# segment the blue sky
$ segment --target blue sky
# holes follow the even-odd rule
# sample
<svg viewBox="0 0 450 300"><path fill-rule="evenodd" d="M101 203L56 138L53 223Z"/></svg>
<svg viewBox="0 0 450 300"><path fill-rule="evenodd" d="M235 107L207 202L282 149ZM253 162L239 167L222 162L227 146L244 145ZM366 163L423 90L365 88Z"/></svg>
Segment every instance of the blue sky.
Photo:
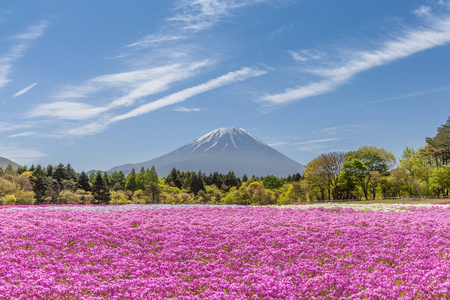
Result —
<svg viewBox="0 0 450 300"><path fill-rule="evenodd" d="M74 1L50 0L22 1L2 0L0 6L0 155L22 164L44 164L71 163L77 170L106 169L124 163L145 161L173 150L219 127L241 127L286 155L304 164L323 152L352 150L364 145L375 145L399 155L406 146L423 147L425 137L434 135L437 127L448 119L450 104L450 1L440 0L365 1L303 0L232 0L100 1L82 0Z"/></svg>

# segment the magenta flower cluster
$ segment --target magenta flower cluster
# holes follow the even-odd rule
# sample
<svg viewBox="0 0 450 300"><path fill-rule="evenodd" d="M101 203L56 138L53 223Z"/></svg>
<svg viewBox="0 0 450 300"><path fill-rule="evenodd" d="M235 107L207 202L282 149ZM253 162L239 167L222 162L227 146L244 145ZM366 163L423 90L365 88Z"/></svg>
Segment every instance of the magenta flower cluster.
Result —
<svg viewBox="0 0 450 300"><path fill-rule="evenodd" d="M436 207L432 208L410 209L406 212L362 212L349 209L313 209L309 210L248 207L198 208L98 211L39 209L0 210L0 299L278 299L448 299L450 295L450 209Z"/></svg>

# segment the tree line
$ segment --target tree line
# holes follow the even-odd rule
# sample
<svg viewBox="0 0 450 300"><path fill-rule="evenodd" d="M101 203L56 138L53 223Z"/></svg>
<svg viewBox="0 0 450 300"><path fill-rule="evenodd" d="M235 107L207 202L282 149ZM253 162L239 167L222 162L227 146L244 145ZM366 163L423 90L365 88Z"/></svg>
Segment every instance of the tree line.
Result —
<svg viewBox="0 0 450 300"><path fill-rule="evenodd" d="M120 171L109 174L105 172L77 173L70 164L44 167L40 165L15 169L10 165L4 170L0 169L0 201L2 205L61 204L128 204L132 203L209 204L267 205L314 201L323 201L347 199L367 200L381 198L448 196L450 189L450 117L446 123L438 128L436 136L425 138L426 145L418 150L406 146L401 157L397 158L385 149L372 146L364 146L354 151L324 153L309 162L303 174L297 173L286 178L246 176L239 178L232 172L225 174L216 173L188 172L174 169L164 178L159 178L154 167L147 169L143 168L138 172L134 169L127 175Z"/></svg>

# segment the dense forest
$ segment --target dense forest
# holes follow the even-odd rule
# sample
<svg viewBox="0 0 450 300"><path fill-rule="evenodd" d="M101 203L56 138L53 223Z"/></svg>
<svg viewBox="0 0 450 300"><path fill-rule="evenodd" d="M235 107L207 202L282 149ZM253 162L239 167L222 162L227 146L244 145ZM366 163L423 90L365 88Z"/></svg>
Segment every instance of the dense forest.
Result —
<svg viewBox="0 0 450 300"><path fill-rule="evenodd" d="M77 173L70 165L21 167L15 170L11 165L4 170L0 169L0 204L5 205L58 204L128 204L132 203L209 204L268 205L346 199L364 200L382 198L448 196L450 188L450 117L445 124L438 128L436 136L425 138L426 145L419 149L405 148L401 157L397 158L385 149L372 146L364 146L354 151L346 152L334 152L322 154L307 164L305 172L284 178L268 176L262 178L253 176L240 178L236 177L233 172L226 174L213 173L208 175L200 172L181 172L175 169L165 178L159 178L155 168L134 170L127 176L122 172L106 173Z"/></svg>

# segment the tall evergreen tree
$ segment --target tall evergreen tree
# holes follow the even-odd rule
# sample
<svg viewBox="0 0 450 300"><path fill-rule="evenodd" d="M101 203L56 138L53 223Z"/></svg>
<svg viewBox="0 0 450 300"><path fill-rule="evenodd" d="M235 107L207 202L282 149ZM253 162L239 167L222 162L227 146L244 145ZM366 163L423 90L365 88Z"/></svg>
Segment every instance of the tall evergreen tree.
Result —
<svg viewBox="0 0 450 300"><path fill-rule="evenodd" d="M146 172L144 167L142 166L140 171L136 176L136 190L144 190L146 185Z"/></svg>
<svg viewBox="0 0 450 300"><path fill-rule="evenodd" d="M115 188L113 189L116 190L121 190L125 188L125 184L126 180L124 173L121 171L119 172L114 172L110 177L110 181L111 187Z"/></svg>
<svg viewBox="0 0 450 300"><path fill-rule="evenodd" d="M147 185L146 190L146 195L148 195L150 199L151 203L156 204L160 202L161 194L161 189L158 183L154 182L151 182ZM148 201L147 202L148 204Z"/></svg>
<svg viewBox="0 0 450 300"><path fill-rule="evenodd" d="M61 163L54 169L53 174L53 178L57 180L58 182L62 182L62 180L67 179L67 174L65 166Z"/></svg>
<svg viewBox="0 0 450 300"><path fill-rule="evenodd" d="M125 190L135 191L137 190L136 173L134 168L132 168L132 169L126 180Z"/></svg>
<svg viewBox="0 0 450 300"><path fill-rule="evenodd" d="M159 180L156 170L155 166L152 166L149 173L150 177L149 175L149 181L151 182L158 183L159 181Z"/></svg>
<svg viewBox="0 0 450 300"><path fill-rule="evenodd" d="M70 164L67 164L66 169L66 177L68 180L77 181L77 176L78 178L76 171L72 168Z"/></svg>
<svg viewBox="0 0 450 300"><path fill-rule="evenodd" d="M110 181L110 177L107 172L104 172L103 175L103 180L105 184L105 186L109 189L111 186Z"/></svg>
<svg viewBox="0 0 450 300"><path fill-rule="evenodd" d="M46 175L45 172L40 165L37 165L34 169L34 170L30 179L31 182L33 186L33 190L35 194L36 202L36 204L43 204L45 199L47 190L50 184L49 179Z"/></svg>
<svg viewBox="0 0 450 300"><path fill-rule="evenodd" d="M199 191L206 191L206 189L203 181L199 175L194 172L192 172L192 173L189 180L189 187L190 191L197 195Z"/></svg>
<svg viewBox="0 0 450 300"><path fill-rule="evenodd" d="M53 179L53 174L54 168L50 163L46 168L46 173L48 177L52 177Z"/></svg>
<svg viewBox="0 0 450 300"><path fill-rule="evenodd" d="M80 175L78 181L78 188L79 188L85 191L91 191L91 185L89 181L89 178L85 172L83 171Z"/></svg>
<svg viewBox="0 0 450 300"><path fill-rule="evenodd" d="M110 198L110 193L104 182L101 172L97 172L96 178L93 187L92 187L94 199L95 200L97 204L109 204Z"/></svg>
<svg viewBox="0 0 450 300"><path fill-rule="evenodd" d="M8 165L5 170L5 173L15 173L15 171L12 165L13 164L8 164Z"/></svg>
<svg viewBox="0 0 450 300"><path fill-rule="evenodd" d="M176 187L180 189L182 188L182 183L179 175L179 171L174 168L173 168L169 175L167 176L165 180L166 184L175 186Z"/></svg>

